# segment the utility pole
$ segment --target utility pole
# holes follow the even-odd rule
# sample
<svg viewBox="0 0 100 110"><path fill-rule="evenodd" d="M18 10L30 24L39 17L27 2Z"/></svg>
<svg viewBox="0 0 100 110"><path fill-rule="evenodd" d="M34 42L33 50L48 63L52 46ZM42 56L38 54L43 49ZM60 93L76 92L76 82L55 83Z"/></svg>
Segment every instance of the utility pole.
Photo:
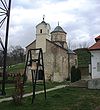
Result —
<svg viewBox="0 0 100 110"><path fill-rule="evenodd" d="M0 1L2 4L4 8L4 9L0 7L0 9L5 10L3 11L7 11L5 12L6 16L0 23L1 23L1 27L3 23L6 17L7 17L7 21L6 30L5 42L4 49L4 56L3 69L3 74L2 87L2 95L5 95L6 94L5 89L6 73L6 66L7 54L7 50L8 40L9 26L10 14L11 4L11 0L9 0L8 6L7 8L7 4L5 0L3 1L4 0L0 0Z"/></svg>

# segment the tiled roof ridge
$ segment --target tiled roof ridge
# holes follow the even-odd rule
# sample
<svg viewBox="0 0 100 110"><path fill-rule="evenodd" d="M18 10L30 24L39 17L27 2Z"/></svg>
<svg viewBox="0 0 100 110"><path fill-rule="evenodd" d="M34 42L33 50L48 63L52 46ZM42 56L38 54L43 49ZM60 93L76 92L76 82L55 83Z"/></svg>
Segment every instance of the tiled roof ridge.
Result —
<svg viewBox="0 0 100 110"><path fill-rule="evenodd" d="M100 40L98 41L90 47L89 46L89 50L100 50Z"/></svg>

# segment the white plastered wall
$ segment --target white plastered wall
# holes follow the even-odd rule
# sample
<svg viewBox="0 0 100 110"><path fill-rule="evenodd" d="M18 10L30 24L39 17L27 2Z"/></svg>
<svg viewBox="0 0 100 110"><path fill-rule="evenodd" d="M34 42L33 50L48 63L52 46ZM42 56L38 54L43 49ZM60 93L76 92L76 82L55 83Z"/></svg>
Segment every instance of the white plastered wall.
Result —
<svg viewBox="0 0 100 110"><path fill-rule="evenodd" d="M100 62L100 50L96 50L98 51L91 51L91 60L92 74L92 79L99 78L100 78L100 71L97 71L97 63Z"/></svg>

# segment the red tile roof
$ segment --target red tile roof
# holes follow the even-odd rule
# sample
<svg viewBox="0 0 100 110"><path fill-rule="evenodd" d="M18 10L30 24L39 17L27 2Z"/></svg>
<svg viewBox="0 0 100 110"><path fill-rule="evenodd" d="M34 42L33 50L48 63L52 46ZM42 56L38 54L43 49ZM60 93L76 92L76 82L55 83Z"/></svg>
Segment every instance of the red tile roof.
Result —
<svg viewBox="0 0 100 110"><path fill-rule="evenodd" d="M100 40L98 41L93 45L90 47L89 48L90 51L95 50L100 50Z"/></svg>
<svg viewBox="0 0 100 110"><path fill-rule="evenodd" d="M100 40L100 35L95 38L99 38Z"/></svg>
<svg viewBox="0 0 100 110"><path fill-rule="evenodd" d="M95 38L96 42L99 40L100 40L100 35Z"/></svg>

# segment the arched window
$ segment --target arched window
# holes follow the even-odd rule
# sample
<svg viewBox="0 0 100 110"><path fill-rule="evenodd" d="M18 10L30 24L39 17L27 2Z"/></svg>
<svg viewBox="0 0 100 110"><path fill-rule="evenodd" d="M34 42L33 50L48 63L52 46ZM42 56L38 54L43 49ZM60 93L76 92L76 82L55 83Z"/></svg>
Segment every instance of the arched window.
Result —
<svg viewBox="0 0 100 110"><path fill-rule="evenodd" d="M42 33L42 29L40 29L40 33Z"/></svg>

